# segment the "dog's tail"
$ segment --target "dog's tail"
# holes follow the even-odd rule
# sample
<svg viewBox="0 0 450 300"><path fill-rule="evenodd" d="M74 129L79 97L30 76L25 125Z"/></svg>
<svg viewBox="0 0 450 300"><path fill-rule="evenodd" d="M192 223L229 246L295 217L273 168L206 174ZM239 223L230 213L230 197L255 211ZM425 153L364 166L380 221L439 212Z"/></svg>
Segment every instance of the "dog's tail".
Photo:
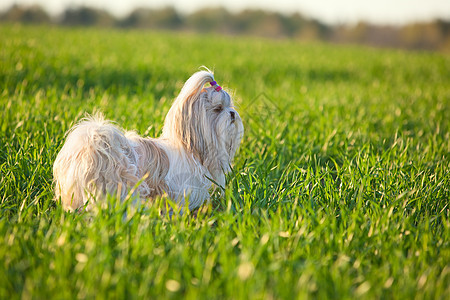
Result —
<svg viewBox="0 0 450 300"><path fill-rule="evenodd" d="M56 158L53 169L56 197L61 200L63 207L67 210L75 210L89 203L91 204L104 195L118 193L121 198L125 198L130 184L138 182L139 172L136 166L138 158L131 141L127 139L122 131L110 122L105 120L101 113L86 117L69 131L64 145Z"/></svg>

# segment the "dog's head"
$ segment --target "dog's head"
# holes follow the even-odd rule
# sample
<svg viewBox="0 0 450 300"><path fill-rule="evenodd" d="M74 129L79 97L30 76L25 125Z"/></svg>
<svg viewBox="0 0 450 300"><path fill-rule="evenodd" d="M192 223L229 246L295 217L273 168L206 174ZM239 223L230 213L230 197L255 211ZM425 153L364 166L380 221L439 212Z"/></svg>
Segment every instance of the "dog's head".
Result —
<svg viewBox="0 0 450 300"><path fill-rule="evenodd" d="M230 165L242 139L244 130L241 118L233 105L232 99L228 93L215 83L213 74L208 71L201 71L192 75L187 81L167 114L163 130L163 137L177 143L188 152L193 154L212 174L223 173L229 171Z"/></svg>

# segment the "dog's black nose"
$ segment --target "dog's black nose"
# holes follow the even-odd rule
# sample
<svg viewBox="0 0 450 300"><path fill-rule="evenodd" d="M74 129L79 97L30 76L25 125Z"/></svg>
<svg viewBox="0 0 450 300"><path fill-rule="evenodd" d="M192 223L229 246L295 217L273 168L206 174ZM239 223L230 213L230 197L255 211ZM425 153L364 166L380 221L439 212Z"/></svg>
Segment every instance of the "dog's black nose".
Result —
<svg viewBox="0 0 450 300"><path fill-rule="evenodd" d="M236 121L235 120L235 112L234 111L230 111L231 119L232 122Z"/></svg>

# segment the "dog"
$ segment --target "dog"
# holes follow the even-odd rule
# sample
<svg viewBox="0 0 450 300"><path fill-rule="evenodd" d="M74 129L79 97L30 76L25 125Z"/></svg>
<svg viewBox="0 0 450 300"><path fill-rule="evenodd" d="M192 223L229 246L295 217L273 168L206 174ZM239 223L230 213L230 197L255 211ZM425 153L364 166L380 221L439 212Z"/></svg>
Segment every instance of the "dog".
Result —
<svg viewBox="0 0 450 300"><path fill-rule="evenodd" d="M157 138L144 138L131 131L125 131L108 121L100 114L86 117L68 131L65 143L56 158L53 168L55 195L66 211L75 211L82 209L90 210L97 203L105 199L107 195L119 195L123 201L130 192L141 199L148 199L165 195L172 199L182 209L187 205L189 210L194 210L210 199L210 189L216 185L225 188L226 175L231 169L231 164L243 137L244 127L239 113L235 110L231 96L217 84L211 71L203 70L192 75L185 83L166 116L161 136Z"/></svg>

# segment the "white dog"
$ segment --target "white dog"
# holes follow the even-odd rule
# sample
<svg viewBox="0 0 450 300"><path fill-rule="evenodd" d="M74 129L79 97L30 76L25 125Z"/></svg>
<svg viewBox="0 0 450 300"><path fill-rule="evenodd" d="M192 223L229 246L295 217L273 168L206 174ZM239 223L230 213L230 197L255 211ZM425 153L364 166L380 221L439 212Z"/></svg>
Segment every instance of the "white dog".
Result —
<svg viewBox="0 0 450 300"><path fill-rule="evenodd" d="M56 158L53 169L56 196L66 210L74 210L84 207L89 210L95 202L105 198L106 194L114 195L119 194L122 199L141 181L134 194L142 198L149 198L166 193L183 208L187 198L190 210L197 208L209 198L209 190L214 183L225 187L225 174L230 170L230 166L243 136L243 126L241 118L233 106L231 97L214 80L213 73L201 70L188 79L166 116L162 136L156 139L139 137L135 132L125 132L106 120L100 115L85 118L69 131L64 145ZM204 87L209 82L211 87Z"/></svg>

